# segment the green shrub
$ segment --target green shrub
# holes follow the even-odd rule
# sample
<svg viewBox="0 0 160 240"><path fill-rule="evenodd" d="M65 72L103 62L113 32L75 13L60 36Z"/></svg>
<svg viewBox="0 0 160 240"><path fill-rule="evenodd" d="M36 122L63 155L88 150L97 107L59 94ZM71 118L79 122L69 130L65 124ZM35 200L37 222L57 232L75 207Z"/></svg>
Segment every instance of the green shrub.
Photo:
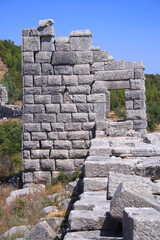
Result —
<svg viewBox="0 0 160 240"><path fill-rule="evenodd" d="M156 129L156 125L160 123L160 105L155 103L148 105L147 108L148 124L148 128L150 131L154 131Z"/></svg>
<svg viewBox="0 0 160 240"><path fill-rule="evenodd" d="M52 179L51 184L51 185L55 185L59 183L66 184L70 183L68 182L72 182L74 181L78 178L80 177L80 173L79 172L75 172L71 175L73 176L68 176L65 172L61 171L60 171L58 176L56 178Z"/></svg>

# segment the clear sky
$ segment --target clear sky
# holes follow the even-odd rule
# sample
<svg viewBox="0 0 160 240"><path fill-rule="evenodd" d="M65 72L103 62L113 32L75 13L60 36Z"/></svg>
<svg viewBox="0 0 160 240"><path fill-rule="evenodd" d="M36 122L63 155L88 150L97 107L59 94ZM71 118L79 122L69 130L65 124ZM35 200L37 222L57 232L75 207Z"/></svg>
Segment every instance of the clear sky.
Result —
<svg viewBox="0 0 160 240"><path fill-rule="evenodd" d="M145 73L160 74L160 0L0 0L0 40L8 39L13 40L15 44L20 45L21 43L21 39L22 29L38 27L38 23L40 19L52 18L55 22L54 24L56 36L68 36L72 30L90 29L93 36L92 41L92 45L98 46L103 50L107 50L109 55L114 56L115 60L136 61L143 61L146 68Z"/></svg>

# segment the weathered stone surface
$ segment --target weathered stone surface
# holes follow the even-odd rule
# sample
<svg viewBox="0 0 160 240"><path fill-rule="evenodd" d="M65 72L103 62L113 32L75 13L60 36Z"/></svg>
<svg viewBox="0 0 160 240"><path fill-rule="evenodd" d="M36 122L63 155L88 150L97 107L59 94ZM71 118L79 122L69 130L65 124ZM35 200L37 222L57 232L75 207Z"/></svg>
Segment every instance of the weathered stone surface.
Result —
<svg viewBox="0 0 160 240"><path fill-rule="evenodd" d="M51 182L51 172L49 171L38 171L33 173L34 183L44 183Z"/></svg>
<svg viewBox="0 0 160 240"><path fill-rule="evenodd" d="M34 122L37 123L51 123L55 122L56 116L55 118L55 114L35 114Z"/></svg>
<svg viewBox="0 0 160 240"><path fill-rule="evenodd" d="M107 189L108 179L106 178L100 178L96 177L98 178L84 178L83 181L83 188L84 192L93 191L100 191L105 190Z"/></svg>
<svg viewBox="0 0 160 240"><path fill-rule="evenodd" d="M42 75L52 75L53 73L53 68L51 64L47 63L42 63Z"/></svg>
<svg viewBox="0 0 160 240"><path fill-rule="evenodd" d="M72 37L71 35L70 40L70 49L73 51L86 51L90 50L91 44L91 36L74 36Z"/></svg>
<svg viewBox="0 0 160 240"><path fill-rule="evenodd" d="M87 84L91 85L93 83L94 79L94 75L78 75L78 81L79 85L83 85Z"/></svg>
<svg viewBox="0 0 160 240"><path fill-rule="evenodd" d="M50 63L51 61L51 52L47 52L43 51L41 52L39 52L35 54L35 62L40 63Z"/></svg>
<svg viewBox="0 0 160 240"><path fill-rule="evenodd" d="M23 77L23 81L24 87L33 87L33 76L31 75L26 75L24 76Z"/></svg>
<svg viewBox="0 0 160 240"><path fill-rule="evenodd" d="M68 139L71 140L88 140L89 138L89 132L87 131L76 131L74 132L69 132L68 135Z"/></svg>
<svg viewBox="0 0 160 240"><path fill-rule="evenodd" d="M63 85L70 86L77 86L78 84L78 76L70 75L72 76L65 76L64 74L63 79Z"/></svg>
<svg viewBox="0 0 160 240"><path fill-rule="evenodd" d="M88 29L84 30L79 30L73 31L70 33L70 37L79 37L88 36L92 36L91 31Z"/></svg>
<svg viewBox="0 0 160 240"><path fill-rule="evenodd" d="M124 207L135 207L139 208L146 207L151 207L159 211L160 211L160 205L158 204L157 203L153 196L150 192L143 188L143 185L134 187L133 184L128 183L126 182L122 182L124 183L120 183L111 201L110 210L111 215L116 219L120 221L122 221Z"/></svg>
<svg viewBox="0 0 160 240"><path fill-rule="evenodd" d="M55 149L63 149L70 150L71 148L71 141L66 141L56 140L55 142L54 140L54 145Z"/></svg>
<svg viewBox="0 0 160 240"><path fill-rule="evenodd" d="M77 51L76 54L76 63L79 64L86 64L87 63L92 64L93 60L93 52L89 51Z"/></svg>
<svg viewBox="0 0 160 240"><path fill-rule="evenodd" d="M61 160L63 159L59 160L56 160L56 170L59 171L74 171L74 163L72 159L67 159Z"/></svg>
<svg viewBox="0 0 160 240"><path fill-rule="evenodd" d="M41 67L39 63L27 63L23 64L23 71L24 75L40 75L41 73Z"/></svg>
<svg viewBox="0 0 160 240"><path fill-rule="evenodd" d="M42 159L45 158L43 159L49 158L49 150L43 150L39 149L41 150L31 150L31 157L34 159L40 159L38 158Z"/></svg>
<svg viewBox="0 0 160 240"><path fill-rule="evenodd" d="M94 62L103 62L108 60L108 52L106 51L94 51L93 54L93 58Z"/></svg>
<svg viewBox="0 0 160 240"><path fill-rule="evenodd" d="M79 123L65 123L65 127L64 125L65 131L80 131L81 129L81 125L83 124Z"/></svg>
<svg viewBox="0 0 160 240"><path fill-rule="evenodd" d="M68 75L73 75L73 70L72 66L68 65L63 65L65 66L62 65L60 66L54 66L54 71L55 75L63 75L61 74Z"/></svg>
<svg viewBox="0 0 160 240"><path fill-rule="evenodd" d="M89 64L76 64L78 65L74 65L73 71L75 75L89 75L90 73L90 68Z"/></svg>
<svg viewBox="0 0 160 240"><path fill-rule="evenodd" d="M111 70L123 70L125 67L125 61L107 61L104 66L104 70L106 71Z"/></svg>
<svg viewBox="0 0 160 240"><path fill-rule="evenodd" d="M126 113L126 119L131 120L138 120L142 119L146 120L146 111L144 109L138 110L140 109L136 110L127 110Z"/></svg>
<svg viewBox="0 0 160 240"><path fill-rule="evenodd" d="M34 63L34 59L33 52L23 52L22 56L23 58L23 62L26 63Z"/></svg>
<svg viewBox="0 0 160 240"><path fill-rule="evenodd" d="M51 52L55 51L54 41L53 37L49 36L46 37L46 36L42 37L41 38L41 51L46 51ZM48 31L49 29L51 35L55 34L54 33L54 28L48 28Z"/></svg>
<svg viewBox="0 0 160 240"><path fill-rule="evenodd" d="M151 240L158 240L160 237L160 212L159 212L152 208L125 208L124 212L123 213L123 238L126 240L136 240L140 239Z"/></svg>
<svg viewBox="0 0 160 240"><path fill-rule="evenodd" d="M106 71L96 72L95 74L95 78L97 81L112 80L124 80L134 78L134 70L130 70L130 69L128 70L120 70L110 71Z"/></svg>
<svg viewBox="0 0 160 240"><path fill-rule="evenodd" d="M75 52L69 51L71 52L63 51L56 51L54 54L52 61L52 64L55 65L72 65L76 64L76 61Z"/></svg>
<svg viewBox="0 0 160 240"><path fill-rule="evenodd" d="M107 81L105 84L105 85L107 88L108 89L129 89L130 87L129 80L127 81Z"/></svg>
<svg viewBox="0 0 160 240"><path fill-rule="evenodd" d="M67 159L68 157L68 150L61 150L55 149L57 150L51 150L50 158L59 159Z"/></svg>
<svg viewBox="0 0 160 240"><path fill-rule="evenodd" d="M42 170L51 171L55 170L55 161L50 159L41 159L40 163L41 167Z"/></svg>
<svg viewBox="0 0 160 240"><path fill-rule="evenodd" d="M40 20L39 23L39 27L43 27L50 26L55 23L54 22L52 19L43 19L45 20Z"/></svg>
<svg viewBox="0 0 160 240"><path fill-rule="evenodd" d="M22 49L24 51L32 51L30 52L36 51L40 51L40 38L38 37L25 37L23 38Z"/></svg>
<svg viewBox="0 0 160 240"><path fill-rule="evenodd" d="M13 227L3 234L2 240L3 239L11 239L15 236L17 235L22 237L30 231L31 227L32 226L15 226Z"/></svg>

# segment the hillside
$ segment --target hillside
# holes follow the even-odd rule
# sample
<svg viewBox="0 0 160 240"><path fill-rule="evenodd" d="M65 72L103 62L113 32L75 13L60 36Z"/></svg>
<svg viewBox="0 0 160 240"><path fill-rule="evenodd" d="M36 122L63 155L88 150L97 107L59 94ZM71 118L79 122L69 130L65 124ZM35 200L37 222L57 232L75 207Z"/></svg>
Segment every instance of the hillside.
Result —
<svg viewBox="0 0 160 240"><path fill-rule="evenodd" d="M0 81L4 78L4 74L8 72L8 68L7 67L3 62L0 56Z"/></svg>

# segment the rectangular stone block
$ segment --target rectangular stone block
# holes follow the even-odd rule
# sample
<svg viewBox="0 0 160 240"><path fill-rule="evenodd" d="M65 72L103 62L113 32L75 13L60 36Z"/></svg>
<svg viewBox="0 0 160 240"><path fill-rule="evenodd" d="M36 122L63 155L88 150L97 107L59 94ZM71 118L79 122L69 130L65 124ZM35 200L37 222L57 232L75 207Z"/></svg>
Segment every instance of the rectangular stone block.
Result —
<svg viewBox="0 0 160 240"><path fill-rule="evenodd" d="M67 134L68 136L68 133L66 132L58 132L58 139L61 140L67 140L68 138Z"/></svg>
<svg viewBox="0 0 160 240"><path fill-rule="evenodd" d="M130 100L125 102L126 110L133 110L133 101Z"/></svg>
<svg viewBox="0 0 160 240"><path fill-rule="evenodd" d="M130 87L129 80L127 81L109 81L105 82L105 87L106 85L107 89L130 89Z"/></svg>
<svg viewBox="0 0 160 240"><path fill-rule="evenodd" d="M57 149L63 149L70 150L71 148L71 141L63 140L57 140L55 141L54 142L54 148Z"/></svg>
<svg viewBox="0 0 160 240"><path fill-rule="evenodd" d="M61 104L61 113L76 113L77 111L76 104Z"/></svg>
<svg viewBox="0 0 160 240"><path fill-rule="evenodd" d="M72 143L72 148L75 149L85 149L86 147L85 141L83 140L73 140Z"/></svg>
<svg viewBox="0 0 160 240"><path fill-rule="evenodd" d="M57 140L58 139L58 135L57 132L50 132L46 135L48 135L48 139L51 140Z"/></svg>
<svg viewBox="0 0 160 240"><path fill-rule="evenodd" d="M40 130L40 124L34 123L25 123L24 126L24 131L27 132L39 132Z"/></svg>
<svg viewBox="0 0 160 240"><path fill-rule="evenodd" d="M23 63L34 63L34 57L33 52L23 52L22 55Z"/></svg>
<svg viewBox="0 0 160 240"><path fill-rule="evenodd" d="M40 161L40 165L42 170L51 171L55 170L55 160L47 159L41 159Z"/></svg>
<svg viewBox="0 0 160 240"><path fill-rule="evenodd" d="M81 95L77 94L75 95L70 95L70 101L74 103L86 103L86 95L79 94Z"/></svg>
<svg viewBox="0 0 160 240"><path fill-rule="evenodd" d="M69 93L70 94L89 94L90 92L90 86L86 85L82 85L84 86L72 86L74 87L70 86L68 87Z"/></svg>
<svg viewBox="0 0 160 240"><path fill-rule="evenodd" d="M48 123L46 122L51 123L52 123L56 121L56 117L55 114L35 114L34 122L37 123Z"/></svg>
<svg viewBox="0 0 160 240"><path fill-rule="evenodd" d="M49 150L45 150L39 149L41 150L31 150L31 158L34 159L46 159L47 158L48 160L49 156Z"/></svg>
<svg viewBox="0 0 160 240"><path fill-rule="evenodd" d="M73 112L72 117L73 122L87 122L88 120L88 114L86 113L74 113Z"/></svg>
<svg viewBox="0 0 160 240"><path fill-rule="evenodd" d="M38 87L47 86L48 82L48 76L34 76L34 86Z"/></svg>
<svg viewBox="0 0 160 240"><path fill-rule="evenodd" d="M37 141L23 141L23 149L26 150L32 150L30 149L34 150L32 149L37 149L41 146L39 146L39 142Z"/></svg>
<svg viewBox="0 0 160 240"><path fill-rule="evenodd" d="M134 109L145 109L146 108L145 101L143 100L134 100Z"/></svg>
<svg viewBox="0 0 160 240"><path fill-rule="evenodd" d="M44 149L52 149L53 147L53 141L49 141L45 140L47 141L41 141L41 148Z"/></svg>
<svg viewBox="0 0 160 240"><path fill-rule="evenodd" d="M125 62L125 69L145 69L144 65L142 61L138 62Z"/></svg>
<svg viewBox="0 0 160 240"><path fill-rule="evenodd" d="M137 130L140 129L146 129L147 127L147 121L145 120L133 120L133 129Z"/></svg>
<svg viewBox="0 0 160 240"><path fill-rule="evenodd" d="M94 73L97 71L104 71L104 62L95 62L91 65L90 70L93 74Z"/></svg>
<svg viewBox="0 0 160 240"><path fill-rule="evenodd" d="M91 85L93 83L94 79L94 75L79 75L78 78L78 84L80 85L84 85L88 84Z"/></svg>
<svg viewBox="0 0 160 240"><path fill-rule="evenodd" d="M91 93L106 93L108 89L107 88L106 83L103 81L96 81L98 82L94 82L92 86L92 90Z"/></svg>
<svg viewBox="0 0 160 240"><path fill-rule="evenodd" d="M51 103L51 96L49 95L35 95L34 98L34 102L37 104L47 104Z"/></svg>
<svg viewBox="0 0 160 240"><path fill-rule="evenodd" d="M65 131L80 131L81 129L81 123L65 123L64 127Z"/></svg>
<svg viewBox="0 0 160 240"><path fill-rule="evenodd" d="M125 61L107 61L104 66L104 70L106 71L111 70L121 70L125 69Z"/></svg>
<svg viewBox="0 0 160 240"><path fill-rule="evenodd" d="M94 110L94 105L91 103L80 103L82 104L77 103L77 109L78 113L87 113L95 111Z"/></svg>
<svg viewBox="0 0 160 240"><path fill-rule="evenodd" d="M77 149L79 150L75 149L74 150L70 150L69 153L70 158L74 159L75 158L83 158L83 159L87 157L88 151L89 150L81 149L82 150Z"/></svg>
<svg viewBox="0 0 160 240"><path fill-rule="evenodd" d="M92 64L93 62L93 52L91 51L77 51L76 54L76 63L79 64L87 64L85 63Z"/></svg>
<svg viewBox="0 0 160 240"><path fill-rule="evenodd" d="M42 90L43 94L47 95L51 94L55 95L61 93L63 93L65 88L66 87L62 86L56 87L57 86L53 87L44 87L46 86L42 87Z"/></svg>
<svg viewBox="0 0 160 240"><path fill-rule="evenodd" d="M33 87L33 76L32 75L28 76L30 75L25 75L27 76L23 76L23 86L26 87Z"/></svg>
<svg viewBox="0 0 160 240"><path fill-rule="evenodd" d="M56 42L56 50L59 51L69 51L69 45L70 47L69 43L61 42Z"/></svg>
<svg viewBox="0 0 160 240"><path fill-rule="evenodd" d="M32 172L24 173L23 171L22 175L23 183L32 183L33 181L33 173Z"/></svg>
<svg viewBox="0 0 160 240"><path fill-rule="evenodd" d="M63 65L65 66L62 65L60 66L54 66L54 71L55 75L73 75L73 67L69 65Z"/></svg>
<svg viewBox="0 0 160 240"><path fill-rule="evenodd" d="M36 36L37 37L25 37L21 40L23 41L22 44L22 51L32 51L30 52L36 51L40 51L40 38Z"/></svg>
<svg viewBox="0 0 160 240"><path fill-rule="evenodd" d="M104 71L96 72L95 75L95 79L98 81L113 80L124 80L134 78L134 70L132 69L128 69L130 70L120 70L110 71L106 71L102 72Z"/></svg>
<svg viewBox="0 0 160 240"><path fill-rule="evenodd" d="M51 95L51 103L62 103L62 99L63 101L62 96L63 95L56 93L58 94Z"/></svg>
<svg viewBox="0 0 160 240"><path fill-rule="evenodd" d="M34 183L44 183L51 182L51 172L49 171L36 171L38 172L34 172L33 175Z"/></svg>
<svg viewBox="0 0 160 240"><path fill-rule="evenodd" d="M58 104L46 104L45 107L46 109L46 113L59 113L60 111L60 105Z"/></svg>
<svg viewBox="0 0 160 240"><path fill-rule="evenodd" d="M28 37L30 33L30 29L23 29L22 32L22 37Z"/></svg>
<svg viewBox="0 0 160 240"><path fill-rule="evenodd" d="M31 140L30 133L23 133L22 137L23 141L30 141Z"/></svg>
<svg viewBox="0 0 160 240"><path fill-rule="evenodd" d="M23 98L23 104L33 104L34 103L34 99L33 95L25 95Z"/></svg>
<svg viewBox="0 0 160 240"><path fill-rule="evenodd" d="M23 65L23 74L26 75L41 75L41 67L39 63L26 63L24 64Z"/></svg>
<svg viewBox="0 0 160 240"><path fill-rule="evenodd" d="M57 122L62 122L63 123L67 122L71 122L71 114L69 113L60 113L58 114L57 115Z"/></svg>
<svg viewBox="0 0 160 240"><path fill-rule="evenodd" d="M48 132L52 131L51 130L51 124L49 123L41 123L41 131Z"/></svg>
<svg viewBox="0 0 160 240"><path fill-rule="evenodd" d="M48 85L53 86L61 86L61 76L57 76L56 74L56 76L52 75L49 75L48 78Z"/></svg>
<svg viewBox="0 0 160 240"><path fill-rule="evenodd" d="M135 71L134 76L135 79L140 79L140 78L144 79L145 75L144 77L144 70L142 69L135 69L134 73Z"/></svg>
<svg viewBox="0 0 160 240"><path fill-rule="evenodd" d="M76 131L74 132L69 132L68 135L68 140L89 140L89 132L87 131Z"/></svg>
<svg viewBox="0 0 160 240"><path fill-rule="evenodd" d="M142 119L146 120L146 111L142 109L140 110L127 110L126 113L126 118L129 120L138 120Z"/></svg>
<svg viewBox="0 0 160 240"><path fill-rule="evenodd" d="M38 160L33 160L25 159L27 160L23 160L23 171L36 171L40 170L40 161Z"/></svg>
<svg viewBox="0 0 160 240"><path fill-rule="evenodd" d="M47 140L47 134L44 132L32 132L31 137L32 135L32 140L34 141Z"/></svg>
<svg viewBox="0 0 160 240"><path fill-rule="evenodd" d="M93 122L84 122L82 125L82 129L85 131L93 131L95 126L95 123Z"/></svg>
<svg viewBox="0 0 160 240"><path fill-rule="evenodd" d="M48 36L46 37L41 37L41 51L54 52L55 50L54 41L53 37Z"/></svg>
<svg viewBox="0 0 160 240"><path fill-rule="evenodd" d="M23 149L22 154L23 159L30 159L30 150L24 150Z"/></svg>
<svg viewBox="0 0 160 240"><path fill-rule="evenodd" d="M53 66L51 64L47 63L42 63L42 75L52 75L53 73Z"/></svg>
<svg viewBox="0 0 160 240"><path fill-rule="evenodd" d="M67 159L68 157L68 150L59 150L55 149L57 150L51 150L50 158L57 159Z"/></svg>
<svg viewBox="0 0 160 240"><path fill-rule="evenodd" d="M74 51L86 51L90 50L91 44L91 36L83 36L79 37L78 35L77 37L73 36L75 37L70 37L70 49Z"/></svg>
<svg viewBox="0 0 160 240"><path fill-rule="evenodd" d="M50 36L54 37L55 35L55 28L50 26L46 26L44 27L40 27L39 26L38 31L40 35L41 36Z"/></svg>
<svg viewBox="0 0 160 240"><path fill-rule="evenodd" d="M70 75L72 76L65 76L64 74L63 78L62 83L63 81L63 85L70 86L77 86L78 84L78 76Z"/></svg>
<svg viewBox="0 0 160 240"><path fill-rule="evenodd" d="M52 53L51 52L41 51L36 53L35 54L35 62L40 63L50 63L51 61L51 57Z"/></svg>
<svg viewBox="0 0 160 240"><path fill-rule="evenodd" d="M88 64L80 64L78 65L74 65L73 70L74 74L77 75L75 74L80 75L89 75L90 73L90 65Z"/></svg>
<svg viewBox="0 0 160 240"><path fill-rule="evenodd" d="M76 64L76 59L75 52L71 51L70 52L64 51L56 51L54 54L52 61L52 64L55 65L72 65Z"/></svg>
<svg viewBox="0 0 160 240"><path fill-rule="evenodd" d="M29 95L30 94L37 95L41 94L41 88L39 87L27 87L25 88L24 89L24 95Z"/></svg>
<svg viewBox="0 0 160 240"><path fill-rule="evenodd" d="M102 93L103 94L93 94L87 95L87 102L95 103L96 102L105 102L106 100L106 95Z"/></svg>
<svg viewBox="0 0 160 240"><path fill-rule="evenodd" d="M74 171L74 161L72 159L68 159L66 160L56 160L56 170L59 171Z"/></svg>
<svg viewBox="0 0 160 240"><path fill-rule="evenodd" d="M27 113L44 113L45 111L44 105L40 104L25 104L24 107L24 112Z"/></svg>
<svg viewBox="0 0 160 240"><path fill-rule="evenodd" d="M125 92L125 96L126 100L130 100L143 99L145 98L145 92L142 90L126 90Z"/></svg>
<svg viewBox="0 0 160 240"><path fill-rule="evenodd" d="M93 51L93 61L96 62L104 62L108 60L108 52L106 51Z"/></svg>
<svg viewBox="0 0 160 240"><path fill-rule="evenodd" d="M145 88L144 80L140 79L130 79L130 85L131 89L136 90L144 90Z"/></svg>
<svg viewBox="0 0 160 240"><path fill-rule="evenodd" d="M33 114L23 114L23 123L33 123Z"/></svg>
<svg viewBox="0 0 160 240"><path fill-rule="evenodd" d="M64 130L64 123L51 123L52 132L53 131L54 131L57 132L55 131L59 132L63 132Z"/></svg>

